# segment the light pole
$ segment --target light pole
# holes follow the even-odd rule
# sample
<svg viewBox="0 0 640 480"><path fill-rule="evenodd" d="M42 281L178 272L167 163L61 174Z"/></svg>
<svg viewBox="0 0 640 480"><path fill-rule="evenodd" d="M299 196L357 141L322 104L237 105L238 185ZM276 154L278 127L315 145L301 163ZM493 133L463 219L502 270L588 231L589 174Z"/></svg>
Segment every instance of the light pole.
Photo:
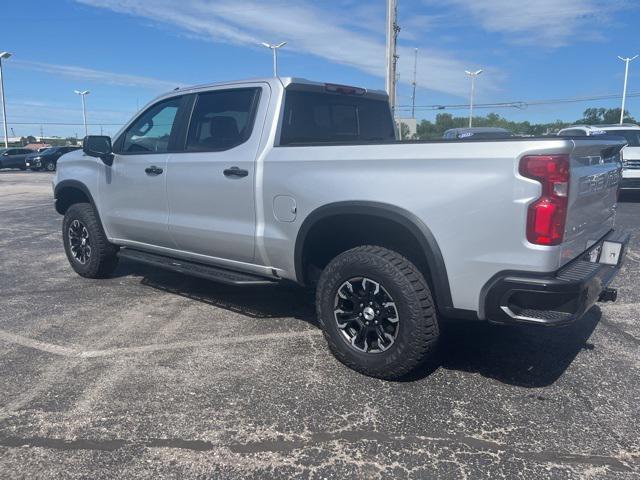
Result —
<svg viewBox="0 0 640 480"><path fill-rule="evenodd" d="M396 87L397 83L397 65L399 57L397 54L397 40L400 30L397 20L397 0L387 0L386 31L386 62L385 89L389 98L389 102L394 118L396 115L396 97L397 91Z"/></svg>
<svg viewBox="0 0 640 480"><path fill-rule="evenodd" d="M8 135L7 120L6 109L5 96L4 79L2 69L2 60L5 60L11 57L11 53L5 51L0 53L0 85L2 105L3 115L4 136L4 140L5 148L8 148Z"/></svg>
<svg viewBox="0 0 640 480"><path fill-rule="evenodd" d="M470 103L469 124L469 128L473 127L472 126L473 116L473 108L475 89L475 85L476 77L484 71L481 69L474 72L468 71L464 71L471 79L471 86Z"/></svg>
<svg viewBox="0 0 640 480"><path fill-rule="evenodd" d="M83 91L75 90L75 93L81 96L82 100L83 116L83 120L85 132L85 136L89 135L88 134L87 124L86 111L85 96L91 92L87 90Z"/></svg>
<svg viewBox="0 0 640 480"><path fill-rule="evenodd" d="M619 59L625 62L625 70L624 87L622 101L622 106L620 120L620 124L623 124L626 101L627 89L628 78L629 68L629 63L639 57L637 55L631 58L625 58L618 56Z"/></svg>
<svg viewBox="0 0 640 480"><path fill-rule="evenodd" d="M277 51L282 47L288 43L286 42L280 42L282 43L276 45L274 44L270 44L262 41L261 45L272 50L273 54L273 63L274 77L278 78Z"/></svg>

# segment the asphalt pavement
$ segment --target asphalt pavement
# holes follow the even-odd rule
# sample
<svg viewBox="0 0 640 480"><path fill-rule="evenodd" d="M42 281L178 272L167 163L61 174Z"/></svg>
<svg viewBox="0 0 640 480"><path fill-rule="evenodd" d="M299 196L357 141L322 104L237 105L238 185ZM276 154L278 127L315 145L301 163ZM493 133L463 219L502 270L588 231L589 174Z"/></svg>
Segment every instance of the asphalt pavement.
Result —
<svg viewBox="0 0 640 480"><path fill-rule="evenodd" d="M624 194L618 210L618 228L634 233L627 261L614 285L619 291L618 302L596 305L582 320L566 328L511 328L459 321L445 323L437 367L400 383L367 378L341 365L330 354L317 327L310 295L293 287L234 288L124 262L109 280L80 279L69 267L61 243L61 218L53 209L50 173L0 171L0 478L14 478L373 478L596 478L637 479L640 475L640 195Z"/></svg>

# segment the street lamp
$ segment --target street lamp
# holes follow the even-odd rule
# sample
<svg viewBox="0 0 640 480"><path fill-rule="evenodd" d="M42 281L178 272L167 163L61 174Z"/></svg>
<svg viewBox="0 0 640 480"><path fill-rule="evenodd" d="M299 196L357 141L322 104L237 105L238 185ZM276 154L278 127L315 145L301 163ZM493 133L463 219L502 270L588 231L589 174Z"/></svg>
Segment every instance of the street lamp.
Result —
<svg viewBox="0 0 640 480"><path fill-rule="evenodd" d="M629 68L629 63L639 57L637 55L631 58L625 58L618 56L619 59L625 62L625 69L624 88L622 100L622 106L620 120L620 124L623 124L626 101L627 89L628 78Z"/></svg>
<svg viewBox="0 0 640 480"><path fill-rule="evenodd" d="M484 71L481 69L474 72L469 71L465 71L466 74L471 77L471 86L470 103L469 124L469 128L473 127L472 126L473 116L473 106L475 90L475 85L476 77Z"/></svg>
<svg viewBox="0 0 640 480"><path fill-rule="evenodd" d="M88 134L87 124L86 111L85 96L91 92L87 90L83 91L75 90L75 93L81 96L82 100L83 115L83 119L85 132L85 136L89 135Z"/></svg>
<svg viewBox="0 0 640 480"><path fill-rule="evenodd" d="M5 148L8 148L8 135L7 120L6 109L5 96L4 79L2 69L2 60L10 58L12 54L5 51L0 53L0 85L2 105L3 115L4 137Z"/></svg>
<svg viewBox="0 0 640 480"><path fill-rule="evenodd" d="M287 44L287 42L283 42L277 45L271 44L262 41L261 45L272 50L273 54L273 63L274 77L278 77L277 55L277 51L282 47Z"/></svg>

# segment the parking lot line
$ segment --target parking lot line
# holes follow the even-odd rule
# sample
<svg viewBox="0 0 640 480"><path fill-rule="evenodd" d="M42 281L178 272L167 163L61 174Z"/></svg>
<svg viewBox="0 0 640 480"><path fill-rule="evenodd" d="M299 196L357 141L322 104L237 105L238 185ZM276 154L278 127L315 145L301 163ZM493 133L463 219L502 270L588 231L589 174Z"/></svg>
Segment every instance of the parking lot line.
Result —
<svg viewBox="0 0 640 480"><path fill-rule="evenodd" d="M236 337L215 338L199 341L189 341L164 344L153 344L129 347L122 347L99 350L85 350L53 344L36 340L0 329L0 340L49 353L61 356L77 358L101 358L179 349L198 348L209 346L221 346L263 341L274 341L286 339L320 337L322 333L318 330L311 330L280 332Z"/></svg>

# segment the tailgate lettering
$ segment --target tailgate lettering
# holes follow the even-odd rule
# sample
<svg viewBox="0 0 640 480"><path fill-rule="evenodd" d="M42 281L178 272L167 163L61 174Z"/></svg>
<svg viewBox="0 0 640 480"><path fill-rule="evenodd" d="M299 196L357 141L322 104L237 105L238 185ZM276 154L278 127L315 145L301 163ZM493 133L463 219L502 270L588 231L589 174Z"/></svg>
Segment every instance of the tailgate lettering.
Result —
<svg viewBox="0 0 640 480"><path fill-rule="evenodd" d="M583 196L592 194L602 192L611 188L616 188L620 180L621 170L617 169L609 172L581 177L579 180L579 196Z"/></svg>

